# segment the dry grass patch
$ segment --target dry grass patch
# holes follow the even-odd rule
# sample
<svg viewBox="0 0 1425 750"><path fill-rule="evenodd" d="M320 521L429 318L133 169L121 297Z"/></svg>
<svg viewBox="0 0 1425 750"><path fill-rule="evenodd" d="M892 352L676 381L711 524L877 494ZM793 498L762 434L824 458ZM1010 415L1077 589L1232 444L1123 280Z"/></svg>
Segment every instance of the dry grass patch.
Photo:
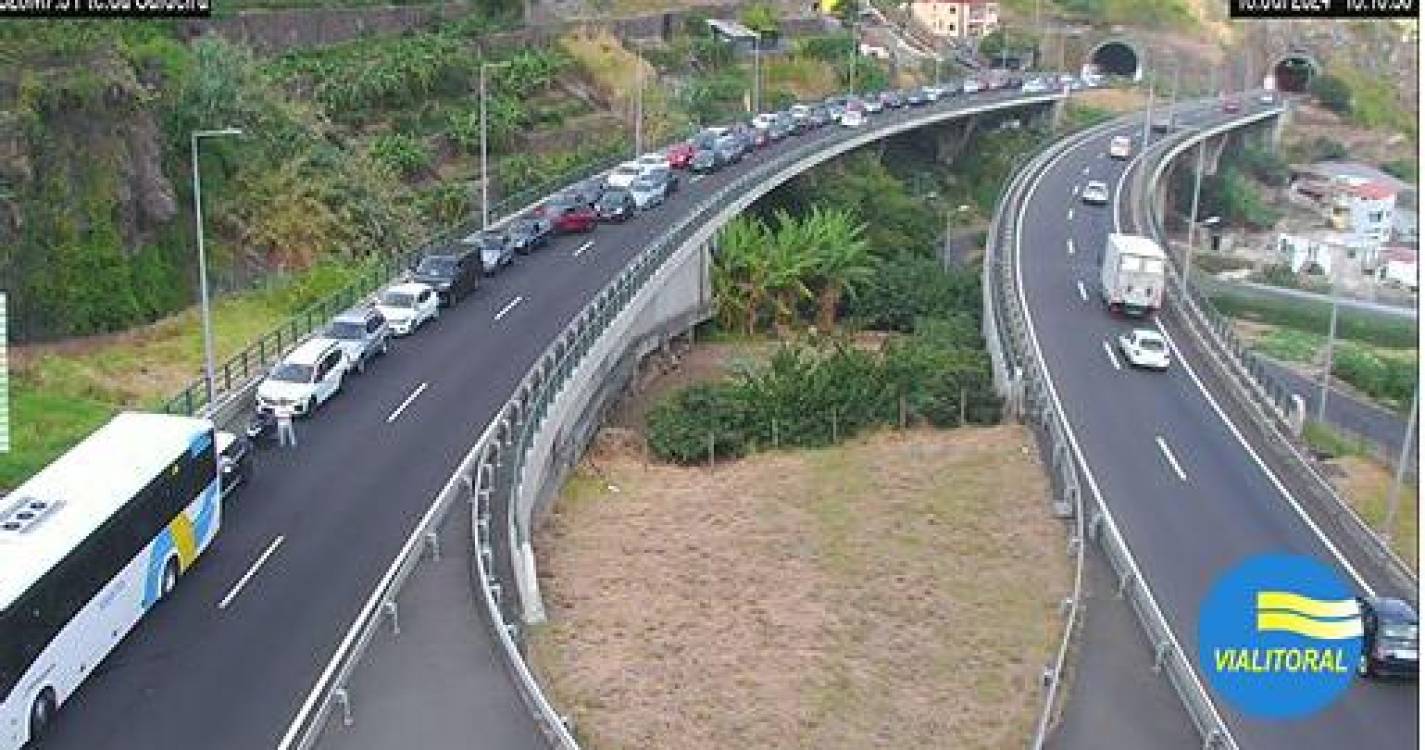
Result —
<svg viewBox="0 0 1425 750"><path fill-rule="evenodd" d="M1364 456L1345 456L1332 461L1344 471L1345 476L1336 480L1335 484L1343 496L1373 529L1380 530L1385 519L1389 491L1394 479L1393 472L1378 461ZM1402 489L1391 540L1391 548L1414 568L1418 567L1418 524L1419 520L1418 489L1415 482L1407 480Z"/></svg>
<svg viewBox="0 0 1425 750"><path fill-rule="evenodd" d="M1119 114L1134 111L1142 110L1146 105L1146 94L1138 89L1120 88L1109 88L1089 89L1073 93L1073 100L1081 105L1099 108Z"/></svg>
<svg viewBox="0 0 1425 750"><path fill-rule="evenodd" d="M729 748L1008 747L1027 743L1039 703L1038 676L1060 634L1056 603L1066 590L1070 573L1062 531L1046 510L1047 488L1024 429L1005 427L881 434L825 450L765 453L709 471L643 464L623 430L622 449L596 448L537 535L550 622L530 640L535 664L563 710L571 713L588 748Z"/></svg>

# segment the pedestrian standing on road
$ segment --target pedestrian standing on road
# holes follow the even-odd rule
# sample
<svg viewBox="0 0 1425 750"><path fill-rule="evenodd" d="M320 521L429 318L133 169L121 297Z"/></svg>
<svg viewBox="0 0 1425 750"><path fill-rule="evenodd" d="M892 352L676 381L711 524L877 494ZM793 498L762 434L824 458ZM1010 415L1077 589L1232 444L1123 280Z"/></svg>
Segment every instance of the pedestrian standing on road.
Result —
<svg viewBox="0 0 1425 750"><path fill-rule="evenodd" d="M297 445L297 441L293 424L293 415L291 409L278 409L276 413L277 426L279 445L284 446L289 445L295 448Z"/></svg>

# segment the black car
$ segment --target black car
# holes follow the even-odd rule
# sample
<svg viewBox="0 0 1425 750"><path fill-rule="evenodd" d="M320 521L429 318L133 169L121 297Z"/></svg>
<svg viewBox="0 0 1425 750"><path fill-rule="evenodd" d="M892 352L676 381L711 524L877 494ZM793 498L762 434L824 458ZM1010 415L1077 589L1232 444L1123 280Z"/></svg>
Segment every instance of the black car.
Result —
<svg viewBox="0 0 1425 750"><path fill-rule="evenodd" d="M436 290L441 304L447 306L463 298L478 288L481 274L481 260L477 253L454 249L448 252L424 256L415 264L411 276L412 280L428 285Z"/></svg>
<svg viewBox="0 0 1425 750"><path fill-rule="evenodd" d="M879 99L882 105L889 109L895 109L904 106L905 102L904 98L896 91L886 91L879 94Z"/></svg>
<svg viewBox="0 0 1425 750"><path fill-rule="evenodd" d="M251 473L253 447L251 442L247 437L223 431L217 431L215 437L221 476L220 495L225 501L237 489L248 481Z"/></svg>
<svg viewBox="0 0 1425 750"><path fill-rule="evenodd" d="M672 169L666 168L656 168L651 170L644 176L662 185L665 197L671 195L678 190L680 183L678 175Z"/></svg>
<svg viewBox="0 0 1425 750"><path fill-rule="evenodd" d="M699 174L705 174L714 172L721 166L714 151L710 148L697 148L689 165L690 171Z"/></svg>
<svg viewBox="0 0 1425 750"><path fill-rule="evenodd" d="M507 231L507 239L513 250L519 253L528 253L546 244L554 231L552 222L549 218L528 216L518 218L511 223Z"/></svg>
<svg viewBox="0 0 1425 750"><path fill-rule="evenodd" d="M636 211L636 206L633 198L627 190L616 188L605 190L594 207L601 221L622 222L633 217Z"/></svg>
<svg viewBox="0 0 1425 750"><path fill-rule="evenodd" d="M832 117L827 107L818 105L812 108L810 117L812 124L815 128L820 128L828 125L831 121Z"/></svg>
<svg viewBox="0 0 1425 750"><path fill-rule="evenodd" d="M1382 676L1391 675L1413 677L1418 676L1418 616L1407 602L1394 598L1372 597L1359 599L1363 629L1362 656L1357 672L1362 676Z"/></svg>
<svg viewBox="0 0 1425 750"><path fill-rule="evenodd" d="M467 236L461 240L461 244L469 248L479 257L483 273L490 275L497 273L500 269L512 263L514 258L514 251L509 245L505 236L497 232L489 231L480 231Z"/></svg>

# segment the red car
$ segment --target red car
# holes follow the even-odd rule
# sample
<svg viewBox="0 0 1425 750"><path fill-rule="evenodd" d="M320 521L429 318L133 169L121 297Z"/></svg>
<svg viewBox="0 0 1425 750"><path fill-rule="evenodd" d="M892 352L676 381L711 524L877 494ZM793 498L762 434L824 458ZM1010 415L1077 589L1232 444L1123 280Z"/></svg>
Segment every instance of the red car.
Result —
<svg viewBox="0 0 1425 750"><path fill-rule="evenodd" d="M545 217L551 220L554 230L560 233L584 233L592 231L598 223L598 217L595 211L585 206L562 206L551 207L545 212Z"/></svg>
<svg viewBox="0 0 1425 750"><path fill-rule="evenodd" d="M691 143L677 143L667 149L667 156L669 167L676 169L684 169L689 168L696 149Z"/></svg>

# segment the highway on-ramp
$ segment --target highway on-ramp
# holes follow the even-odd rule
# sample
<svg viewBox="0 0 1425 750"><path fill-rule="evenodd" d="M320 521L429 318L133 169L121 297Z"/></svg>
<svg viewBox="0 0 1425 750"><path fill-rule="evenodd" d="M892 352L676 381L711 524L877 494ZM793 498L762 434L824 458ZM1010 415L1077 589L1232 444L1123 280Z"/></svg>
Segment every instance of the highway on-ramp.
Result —
<svg viewBox="0 0 1425 750"><path fill-rule="evenodd" d="M1139 324L1109 315L1096 290L1099 255L1107 234L1119 227L1115 201L1126 216L1130 190L1118 189L1128 163L1107 158L1108 139L1118 133L1142 137L1139 123L1103 132L1066 148L1032 183L1017 221L1016 253L1020 286L1032 330L1060 406L1087 469L1087 491L1096 493L1114 518L1185 654L1196 660L1198 606L1217 576L1246 557L1267 551L1306 554L1337 567L1348 582L1358 576L1380 594L1395 594L1380 574L1325 537L1247 445L1221 409L1222 394L1210 394L1199 379L1207 366L1186 332L1160 318L1159 324L1175 346L1175 362L1166 373L1133 371L1115 350L1115 337ZM1415 748L1418 743L1416 685L1357 680L1342 699L1323 712L1299 721L1269 722L1243 716L1220 700L1214 700L1240 748ZM1108 181L1114 199L1106 206L1085 205L1077 194L1090 179ZM1187 127L1229 120L1214 108L1196 105L1182 118Z"/></svg>
<svg viewBox="0 0 1425 750"><path fill-rule="evenodd" d="M411 337L397 341L387 357L347 381L341 394L296 427L298 447L262 450L251 481L226 508L221 533L168 600L146 617L64 706L44 747L89 750L106 747L252 749L276 747L359 611L440 488L551 339L655 236L704 196L751 166L812 142L850 137L851 131L830 127L756 151L742 164L703 178L683 178L683 188L663 207L623 225L603 226L591 235L559 238L484 284L478 292ZM483 729L479 745L500 750L541 747L544 743L508 676L491 657L489 674L469 703ZM996 92L942 102L932 108L951 113L965 106L1017 99L1018 94ZM872 128L928 113L925 107L872 117ZM487 634L469 648L494 654L494 639ZM473 591L448 604L453 608L473 608Z"/></svg>

